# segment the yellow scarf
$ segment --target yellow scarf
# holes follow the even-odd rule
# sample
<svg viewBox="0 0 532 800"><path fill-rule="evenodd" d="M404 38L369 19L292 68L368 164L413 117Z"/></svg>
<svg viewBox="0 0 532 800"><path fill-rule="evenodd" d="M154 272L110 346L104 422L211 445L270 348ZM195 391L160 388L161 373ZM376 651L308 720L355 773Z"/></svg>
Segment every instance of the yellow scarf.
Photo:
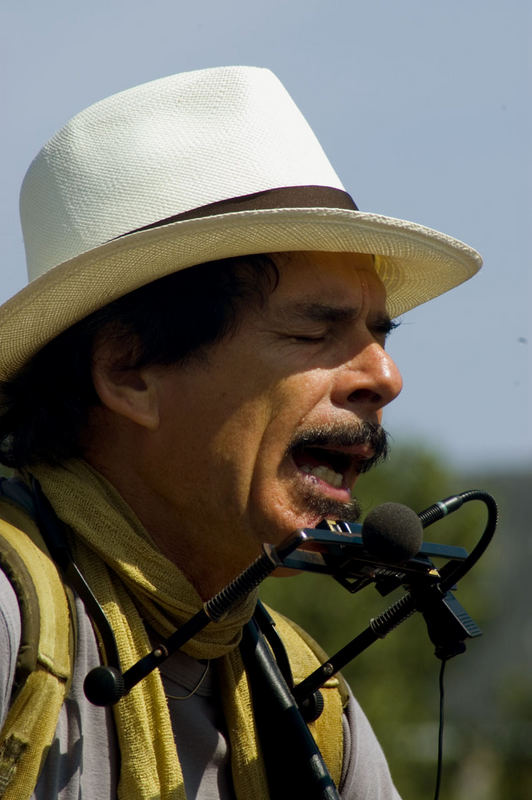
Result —
<svg viewBox="0 0 532 800"><path fill-rule="evenodd" d="M83 461L71 461L63 468L41 466L32 470L60 519L76 531L75 559L101 605L115 633L123 671L152 649L143 621L147 620L161 636L167 636L200 609L202 604L198 594L179 569L160 553L128 505L104 478ZM114 707L122 763L118 795L123 800L154 800L186 800L183 778L175 746L167 704L159 671L155 670ZM233 613L219 623L209 625L182 648L193 658L210 659L223 657L223 695L232 698L229 726L233 759L233 776L237 798L263 798L268 796L265 772L260 754L249 689L237 647L243 626L252 615L256 600L253 594Z"/></svg>

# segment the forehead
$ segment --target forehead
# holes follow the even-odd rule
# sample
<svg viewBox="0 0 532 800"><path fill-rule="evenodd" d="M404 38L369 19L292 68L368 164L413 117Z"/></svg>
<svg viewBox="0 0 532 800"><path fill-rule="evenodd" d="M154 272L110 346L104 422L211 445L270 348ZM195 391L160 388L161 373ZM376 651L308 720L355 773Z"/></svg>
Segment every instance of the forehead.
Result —
<svg viewBox="0 0 532 800"><path fill-rule="evenodd" d="M324 300L353 300L359 303L363 297L370 300L371 304L385 309L386 293L383 285L375 270L373 256L369 254L320 252L273 253L273 258L279 271L279 284L271 299L286 299L301 300L318 298Z"/></svg>

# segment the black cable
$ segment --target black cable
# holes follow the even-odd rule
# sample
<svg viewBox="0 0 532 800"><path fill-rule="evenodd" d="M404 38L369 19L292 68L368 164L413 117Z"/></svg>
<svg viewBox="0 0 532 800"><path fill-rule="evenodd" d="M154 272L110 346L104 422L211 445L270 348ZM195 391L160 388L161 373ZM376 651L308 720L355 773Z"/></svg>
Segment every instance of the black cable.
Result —
<svg viewBox="0 0 532 800"><path fill-rule="evenodd" d="M444 721L444 673L446 664L448 659L442 659L439 674L439 719L438 742L437 770L434 800L438 800L440 792L443 764L443 743Z"/></svg>
<svg viewBox="0 0 532 800"><path fill-rule="evenodd" d="M461 507L462 504L474 500L479 500L485 504L488 512L488 519L482 536L466 559L460 563L450 560L440 571L442 593L452 588L474 565L485 551L495 532L498 521L498 509L494 498L485 491L473 489L445 499L418 514L424 528Z"/></svg>
<svg viewBox="0 0 532 800"><path fill-rule="evenodd" d="M269 796L278 800L291 800L300 797L310 800L340 800L338 792L316 743L279 668L271 649L253 617L244 627L240 649L250 685L256 723L269 786Z"/></svg>

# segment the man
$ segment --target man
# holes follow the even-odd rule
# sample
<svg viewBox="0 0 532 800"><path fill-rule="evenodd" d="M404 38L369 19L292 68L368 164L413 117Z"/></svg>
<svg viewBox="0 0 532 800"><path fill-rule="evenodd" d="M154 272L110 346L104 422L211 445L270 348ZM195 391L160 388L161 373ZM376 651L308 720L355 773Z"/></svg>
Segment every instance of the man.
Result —
<svg viewBox="0 0 532 800"><path fill-rule="evenodd" d="M179 627L261 554L262 543L278 545L297 529L316 526L323 517L356 519L355 480L386 453L381 411L401 390L400 374L383 347L394 317L471 277L481 265L478 254L453 239L411 223L358 212L291 98L269 70L227 67L177 75L108 98L75 117L43 149L28 170L21 193L21 210L31 283L0 310L3 460L19 471L19 482L4 484L3 535L49 575L55 605L38 610L49 637L48 650L39 638L37 666L22 680L14 662L25 641L26 613L16 567L7 558L1 582L5 659L0 677L4 742L0 772L8 798L249 798L298 796L334 797L325 765L344 798L397 798L384 758L360 709L335 678L322 689L324 708L309 725L321 753L317 752L298 711L295 737L285 715L274 710L275 685L249 658L263 640L252 618L257 595L253 592L221 620L202 629L110 709L89 704L82 691L84 676L116 647L121 669L126 670ZM316 647L286 621L275 616L277 634L269 638L289 684L283 643L297 683L317 665ZM75 573L73 559L105 615L75 575L70 623L62 585ZM60 579L41 537L58 553ZM29 683L39 678L46 690L33 691ZM306 764L299 741L311 752Z"/></svg>

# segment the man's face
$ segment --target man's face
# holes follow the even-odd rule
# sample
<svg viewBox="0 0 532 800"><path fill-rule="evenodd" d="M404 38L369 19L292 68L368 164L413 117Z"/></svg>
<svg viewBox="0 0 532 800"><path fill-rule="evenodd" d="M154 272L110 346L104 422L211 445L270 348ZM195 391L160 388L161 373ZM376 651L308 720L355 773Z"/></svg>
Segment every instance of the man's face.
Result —
<svg viewBox="0 0 532 800"><path fill-rule="evenodd" d="M155 367L161 401L161 423L154 435L154 449L147 469L165 506L172 509L181 545L160 529L155 537L166 554L183 562L183 542L211 553L211 564L225 564L231 578L258 555L260 542L278 543L299 527L314 527L324 516L339 517L352 513L350 490L374 453L375 441L360 433L360 423L379 424L383 407L401 390L401 379L396 367L383 348L391 324L385 309L385 292L373 268L371 256L327 253L301 253L274 255L280 274L279 283L262 308L244 310L237 332L209 349L205 360L192 361L181 367Z"/></svg>

